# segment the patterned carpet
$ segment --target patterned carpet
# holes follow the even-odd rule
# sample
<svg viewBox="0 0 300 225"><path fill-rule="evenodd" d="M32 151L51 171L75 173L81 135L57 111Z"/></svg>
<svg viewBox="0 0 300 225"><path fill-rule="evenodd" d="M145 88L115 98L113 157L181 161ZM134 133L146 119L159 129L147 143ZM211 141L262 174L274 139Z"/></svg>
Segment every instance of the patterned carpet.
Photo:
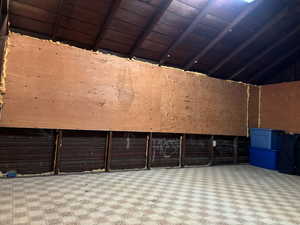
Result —
<svg viewBox="0 0 300 225"><path fill-rule="evenodd" d="M138 171L72 175L9 179L0 179L0 225L141 225L235 225L239 224L260 225L268 224L277 225L285 225L300 224L300 177L286 175L246 165L237 166L221 166L197 168L173 169L154 169L150 171Z"/></svg>

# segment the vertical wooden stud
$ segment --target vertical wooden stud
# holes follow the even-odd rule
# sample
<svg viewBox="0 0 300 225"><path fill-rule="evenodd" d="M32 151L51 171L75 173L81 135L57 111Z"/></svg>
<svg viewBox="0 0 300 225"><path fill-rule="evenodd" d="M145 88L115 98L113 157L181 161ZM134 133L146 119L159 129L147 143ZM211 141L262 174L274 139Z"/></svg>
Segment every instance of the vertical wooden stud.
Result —
<svg viewBox="0 0 300 225"><path fill-rule="evenodd" d="M147 135L147 152L146 150L147 154L146 152L147 157L147 161L146 166L149 171L151 169L152 153L152 133L151 133Z"/></svg>
<svg viewBox="0 0 300 225"><path fill-rule="evenodd" d="M105 171L108 172L110 171L111 160L111 156L112 140L112 131L109 131L107 134L106 143L105 160Z"/></svg>
<svg viewBox="0 0 300 225"><path fill-rule="evenodd" d="M214 152L215 154L216 141L214 140L214 136L212 135L209 142L209 147L210 157L210 161L208 165L209 166L215 165L214 164L215 159L215 155Z"/></svg>
<svg viewBox="0 0 300 225"><path fill-rule="evenodd" d="M54 174L57 175L59 174L60 170L61 155L63 142L62 143L63 139L62 141L63 134L62 130L57 130L56 133L55 151L54 162Z"/></svg>
<svg viewBox="0 0 300 225"><path fill-rule="evenodd" d="M178 165L182 168L184 168L185 164L185 160L186 144L186 134L182 134L180 138L180 165Z"/></svg>
<svg viewBox="0 0 300 225"><path fill-rule="evenodd" d="M238 162L238 137L235 137L233 141L233 145L234 155L234 164L237 164Z"/></svg>

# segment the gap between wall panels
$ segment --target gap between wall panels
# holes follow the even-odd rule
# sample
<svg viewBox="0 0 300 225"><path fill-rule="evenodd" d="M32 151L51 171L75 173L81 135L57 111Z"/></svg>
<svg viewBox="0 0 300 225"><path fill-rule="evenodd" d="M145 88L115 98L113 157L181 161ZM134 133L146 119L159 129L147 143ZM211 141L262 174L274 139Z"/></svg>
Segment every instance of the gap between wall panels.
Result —
<svg viewBox="0 0 300 225"><path fill-rule="evenodd" d="M262 88L263 87L259 86L259 93L258 108L258 128L261 128L261 106L262 102L261 104L262 92Z"/></svg>
<svg viewBox="0 0 300 225"><path fill-rule="evenodd" d="M78 172L103 172L138 169L139 170L163 167L172 168L180 168L194 166L209 166L221 164L228 164L247 163L249 155L248 150L248 138L244 137L203 135L191 134L151 133L102 131L56 130L11 128L0 128L0 170L3 174L10 170L15 170L20 175L48 175ZM212 144L216 141L216 147Z"/></svg>
<svg viewBox="0 0 300 225"><path fill-rule="evenodd" d="M247 123L246 127L247 129L247 137L249 137L249 111L250 97L250 86L251 85L247 84L247 110L246 108L247 113L247 117L246 122L247 120L246 124Z"/></svg>

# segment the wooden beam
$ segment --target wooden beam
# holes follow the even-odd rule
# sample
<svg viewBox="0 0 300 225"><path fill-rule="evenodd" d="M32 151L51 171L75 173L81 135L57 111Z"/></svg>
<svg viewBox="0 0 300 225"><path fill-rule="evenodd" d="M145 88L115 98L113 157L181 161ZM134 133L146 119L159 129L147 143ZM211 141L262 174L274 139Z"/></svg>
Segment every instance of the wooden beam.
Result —
<svg viewBox="0 0 300 225"><path fill-rule="evenodd" d="M9 9L9 2L11 1L7 0L1 0L1 9L0 13L1 23L3 23L5 19L6 15L8 15Z"/></svg>
<svg viewBox="0 0 300 225"><path fill-rule="evenodd" d="M160 60L159 64L162 65L167 61L171 54L186 37L193 32L203 18L204 17L206 16L208 12L216 2L216 0L209 0L205 7L199 13L193 21L185 30L171 45L168 49L163 55Z"/></svg>
<svg viewBox="0 0 300 225"><path fill-rule="evenodd" d="M152 153L152 134L151 132L148 136L147 134L147 164L146 166L149 171L151 169Z"/></svg>
<svg viewBox="0 0 300 225"><path fill-rule="evenodd" d="M215 73L219 70L233 58L236 56L248 47L253 43L263 34L277 23L285 16L286 16L289 11L290 7L288 6L287 6L278 13L271 21L266 24L257 32L251 37L241 45L237 48L220 62L212 69L209 71L209 75L213 75Z"/></svg>
<svg viewBox="0 0 300 225"><path fill-rule="evenodd" d="M208 166L213 166L215 159L215 145L216 141L214 140L214 136L212 135L209 141L209 145L210 159L210 163L209 161Z"/></svg>
<svg viewBox="0 0 300 225"><path fill-rule="evenodd" d="M133 57L137 49L140 47L151 32L156 24L160 21L161 18L167 10L170 5L174 0L164 0L160 5L157 11L149 22L144 29L144 31L140 34L130 51L129 56L131 58Z"/></svg>
<svg viewBox="0 0 300 225"><path fill-rule="evenodd" d="M188 70L210 51L212 49L229 33L246 17L264 1L265 0L257 0L249 5L248 7L241 12L237 18L232 21L229 25L225 27L221 33L215 38L199 53L187 62L184 67L185 70Z"/></svg>
<svg viewBox="0 0 300 225"><path fill-rule="evenodd" d="M275 49L285 42L290 38L300 31L300 25L298 26L290 32L285 35L285 36L278 41L276 42L268 48L263 51L257 56L251 60L245 65L231 76L226 79L233 79L237 77L245 71L252 66L258 61L260 60L268 54L273 50Z"/></svg>
<svg viewBox="0 0 300 225"><path fill-rule="evenodd" d="M6 38L8 35L8 14L6 14L3 19L3 21L1 25L0 32L0 36L1 40L6 39Z"/></svg>
<svg viewBox="0 0 300 225"><path fill-rule="evenodd" d="M261 78L265 76L268 71L282 63L285 60L300 50L300 46L297 47L290 51L286 54L277 59L274 63L271 64L260 72L251 78L248 82L258 82Z"/></svg>
<svg viewBox="0 0 300 225"><path fill-rule="evenodd" d="M110 25L115 14L119 8L122 1L123 0L112 0L104 21L101 25L98 31L95 42L94 41L93 49L96 50L98 45L105 35L107 31L108 26Z"/></svg>
<svg viewBox="0 0 300 225"><path fill-rule="evenodd" d="M54 160L54 164L53 169L54 167L54 173L55 175L59 174L60 170L61 157L62 147L63 142L62 141L63 135L62 130L57 130L56 133L55 150Z"/></svg>
<svg viewBox="0 0 300 225"><path fill-rule="evenodd" d="M186 144L186 134L182 134L180 138L180 165L178 165L182 168L184 168L185 164L185 160Z"/></svg>
<svg viewBox="0 0 300 225"><path fill-rule="evenodd" d="M238 143L239 137L234 137L233 141L233 145L234 157L234 161L233 159L235 165L236 164L238 163Z"/></svg>
<svg viewBox="0 0 300 225"><path fill-rule="evenodd" d="M62 11L63 4L63 0L59 0L56 11L56 15L55 20L53 24L52 31L52 39L55 40L56 38L60 23L62 15L61 11Z"/></svg>
<svg viewBox="0 0 300 225"><path fill-rule="evenodd" d="M2 0L1 3L1 18L0 16L1 22L0 20L1 24L1 31L0 35L1 37L9 35L8 34L8 20L9 6L9 2L11 1L7 0Z"/></svg>
<svg viewBox="0 0 300 225"><path fill-rule="evenodd" d="M108 131L110 132L107 132L106 144L105 159L105 172L109 172L111 167L111 157L112 141L112 135L113 135L112 131Z"/></svg>

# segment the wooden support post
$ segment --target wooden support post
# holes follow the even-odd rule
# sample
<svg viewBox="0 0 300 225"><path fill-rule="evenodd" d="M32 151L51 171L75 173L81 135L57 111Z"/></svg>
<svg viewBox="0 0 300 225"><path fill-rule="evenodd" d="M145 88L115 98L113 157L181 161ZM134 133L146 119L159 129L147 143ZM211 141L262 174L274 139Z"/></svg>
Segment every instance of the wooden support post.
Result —
<svg viewBox="0 0 300 225"><path fill-rule="evenodd" d="M63 140L62 139L63 135L62 130L57 130L56 133L55 151L54 162L54 174L57 175L59 174L60 170L61 155L62 149Z"/></svg>
<svg viewBox="0 0 300 225"><path fill-rule="evenodd" d="M235 137L233 141L233 145L234 155L234 164L237 164L238 162L238 137Z"/></svg>
<svg viewBox="0 0 300 225"><path fill-rule="evenodd" d="M214 139L214 136L212 135L209 142L209 147L210 157L210 161L208 165L209 166L213 166L215 158L214 151L215 153L215 145L216 143Z"/></svg>
<svg viewBox="0 0 300 225"><path fill-rule="evenodd" d="M152 133L151 133L147 135L147 148L146 152L147 150L146 156L147 158L146 161L147 159L146 166L149 171L151 169L152 153Z"/></svg>
<svg viewBox="0 0 300 225"><path fill-rule="evenodd" d="M105 160L105 172L109 172L110 171L111 161L111 156L112 140L112 131L111 131L107 133L106 143Z"/></svg>
<svg viewBox="0 0 300 225"><path fill-rule="evenodd" d="M180 138L180 161L179 166L182 168L184 168L185 164L185 160L186 144L186 134L182 134Z"/></svg>
<svg viewBox="0 0 300 225"><path fill-rule="evenodd" d="M145 168L147 168L148 162L148 156L149 142L149 134L147 134L146 137L146 142L145 157L146 157L145 164Z"/></svg>

